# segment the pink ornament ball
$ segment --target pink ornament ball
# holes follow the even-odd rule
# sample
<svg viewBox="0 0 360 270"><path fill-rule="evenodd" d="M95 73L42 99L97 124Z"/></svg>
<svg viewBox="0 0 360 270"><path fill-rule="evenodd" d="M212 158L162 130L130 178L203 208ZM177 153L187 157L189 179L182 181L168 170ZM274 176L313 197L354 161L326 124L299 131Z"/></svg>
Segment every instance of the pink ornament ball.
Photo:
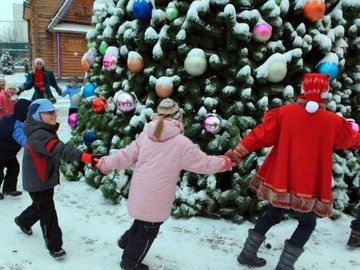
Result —
<svg viewBox="0 0 360 270"><path fill-rule="evenodd" d="M257 23L254 28L253 31L253 37L255 41L260 42L265 42L269 40L272 34L272 26L267 23Z"/></svg>
<svg viewBox="0 0 360 270"><path fill-rule="evenodd" d="M70 114L68 117L68 122L69 126L73 129L76 128L78 121L78 114L76 113L72 113L74 114Z"/></svg>
<svg viewBox="0 0 360 270"><path fill-rule="evenodd" d="M221 129L222 127L222 123L221 119L218 115L214 114L208 114L204 120L204 128L207 133L211 133L214 134L218 133Z"/></svg>
<svg viewBox="0 0 360 270"><path fill-rule="evenodd" d="M347 119L347 120L351 125L351 126L354 131L359 133L360 131L360 127L358 123L356 123L354 119Z"/></svg>

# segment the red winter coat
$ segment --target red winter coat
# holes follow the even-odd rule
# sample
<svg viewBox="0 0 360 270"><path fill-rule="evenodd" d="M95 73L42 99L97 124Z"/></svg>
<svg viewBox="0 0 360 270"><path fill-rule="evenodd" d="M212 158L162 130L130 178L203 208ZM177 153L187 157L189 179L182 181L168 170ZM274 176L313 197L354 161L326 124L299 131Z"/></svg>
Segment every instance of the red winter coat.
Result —
<svg viewBox="0 0 360 270"><path fill-rule="evenodd" d="M332 204L332 155L334 149L342 149L355 148L360 145L360 134L352 130L351 125L343 118L332 112L321 109L312 114L307 112L304 107L298 104L290 104L268 111L264 117L264 122L256 127L240 142L240 146L245 154L267 147L273 146L260 169L250 183L251 187L257 191L258 197L269 202L276 207L287 208L302 212L308 212L313 211L322 217L331 216L333 211Z"/></svg>
<svg viewBox="0 0 360 270"><path fill-rule="evenodd" d="M5 115L9 115L13 114L14 110L14 106L16 101L11 100L9 96L7 95L6 90L1 90L0 93L0 118L1 118Z"/></svg>

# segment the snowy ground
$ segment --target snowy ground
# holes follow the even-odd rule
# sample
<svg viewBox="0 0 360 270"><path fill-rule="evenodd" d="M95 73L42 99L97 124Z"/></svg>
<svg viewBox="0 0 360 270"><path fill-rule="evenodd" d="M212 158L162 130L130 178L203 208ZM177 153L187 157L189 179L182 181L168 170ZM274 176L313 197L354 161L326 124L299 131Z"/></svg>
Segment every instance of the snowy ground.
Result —
<svg viewBox="0 0 360 270"><path fill-rule="evenodd" d="M30 198L27 193L17 198L6 198L0 202L1 215L0 224L0 270L105 270L120 269L119 264L122 252L116 245L117 238L131 225L132 221L127 213L125 200L118 205L113 205L103 199L101 192L93 189L83 182L69 182L62 178L62 184L55 189L55 201L64 242L63 248L67 251L67 256L62 260L54 260L48 253L45 247L39 224L33 226L34 235L28 236L22 233L14 223L12 219L30 204ZM214 220L202 218L193 218L186 220L177 220L170 218L161 228L158 236L144 261L153 270L226 270L249 269L238 264L236 258L242 247L247 234L247 230L254 225L247 223L236 225L224 220ZM350 232L349 226L352 217L345 215L336 222L326 218L318 220L318 225L312 237L305 247L305 251L296 264L296 270L360 269L360 250L350 250L345 246ZM269 263L260 269L274 269L276 265L282 249L284 240L289 237L297 225L297 221L289 220L281 223L271 229L267 236L266 242L272 246L268 249L263 245L260 249L260 253ZM59 98L55 95L59 99L56 105L59 110L58 114L61 125L59 135L64 142L70 138L70 129L67 122L68 98ZM18 74L6 77L6 81L21 84L24 80L24 74ZM21 97L30 99L33 91L26 91ZM22 191L21 177L18 184L18 189ZM21 161L22 151L18 154Z"/></svg>

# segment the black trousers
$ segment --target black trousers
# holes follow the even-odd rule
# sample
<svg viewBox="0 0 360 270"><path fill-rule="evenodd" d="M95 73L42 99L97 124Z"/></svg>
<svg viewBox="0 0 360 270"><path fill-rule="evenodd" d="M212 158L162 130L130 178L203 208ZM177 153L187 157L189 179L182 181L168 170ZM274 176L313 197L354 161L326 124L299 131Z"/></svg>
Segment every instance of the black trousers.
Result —
<svg viewBox="0 0 360 270"><path fill-rule="evenodd" d="M32 204L20 214L19 218L21 223L26 227L31 228L36 222L40 220L40 224L43 234L46 245L49 250L59 250L62 246L62 232L58 224L58 220L54 202L53 198L54 192L54 188L48 190L37 192L28 192L32 200Z"/></svg>
<svg viewBox="0 0 360 270"><path fill-rule="evenodd" d="M0 187L2 183L4 180L4 186L3 184L2 192L9 192L16 191L17 189L17 184L19 172L19 164L17 159L16 157L8 161L1 161L0 164ZM4 175L4 170L6 167L6 172Z"/></svg>
<svg viewBox="0 0 360 270"><path fill-rule="evenodd" d="M303 248L306 243L309 239L316 226L316 222L317 218L316 214L314 212L310 212L306 213L295 211L295 214L298 220L298 225L294 232L289 240L290 244L296 247ZM268 230L273 226L279 223L282 219L287 210L287 209L275 207L268 203L266 213L260 218L259 218L255 225L254 230L260 234L265 235Z"/></svg>
<svg viewBox="0 0 360 270"><path fill-rule="evenodd" d="M78 109L76 108L69 108L68 115L69 116L74 113L77 113L78 111Z"/></svg>
<svg viewBox="0 0 360 270"><path fill-rule="evenodd" d="M125 263L134 267L142 262L158 234L160 227L163 222L153 223L155 222L148 222L135 219L131 227L125 232L121 238L126 244L122 257L122 259Z"/></svg>

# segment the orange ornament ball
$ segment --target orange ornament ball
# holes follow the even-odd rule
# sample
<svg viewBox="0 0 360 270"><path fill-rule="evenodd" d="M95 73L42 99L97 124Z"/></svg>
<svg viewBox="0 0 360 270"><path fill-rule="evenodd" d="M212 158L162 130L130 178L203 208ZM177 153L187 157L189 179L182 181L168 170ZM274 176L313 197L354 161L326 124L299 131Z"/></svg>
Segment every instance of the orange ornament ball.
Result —
<svg viewBox="0 0 360 270"><path fill-rule="evenodd" d="M88 72L90 70L90 66L89 62L85 59L84 59L82 60L81 61L81 66L84 72Z"/></svg>
<svg viewBox="0 0 360 270"><path fill-rule="evenodd" d="M135 59L130 59L132 60L128 61L128 63L127 65L129 70L134 73L138 73L142 71L144 67L144 60L141 58L137 58Z"/></svg>
<svg viewBox="0 0 360 270"><path fill-rule="evenodd" d="M173 92L173 87L172 87L168 85L156 85L155 90L156 94L161 98L167 98L171 96Z"/></svg>
<svg viewBox="0 0 360 270"><path fill-rule="evenodd" d="M325 1L313 0L312 0L305 3L303 11L303 14L306 19L311 22L315 22L322 18L324 16L326 9Z"/></svg>

